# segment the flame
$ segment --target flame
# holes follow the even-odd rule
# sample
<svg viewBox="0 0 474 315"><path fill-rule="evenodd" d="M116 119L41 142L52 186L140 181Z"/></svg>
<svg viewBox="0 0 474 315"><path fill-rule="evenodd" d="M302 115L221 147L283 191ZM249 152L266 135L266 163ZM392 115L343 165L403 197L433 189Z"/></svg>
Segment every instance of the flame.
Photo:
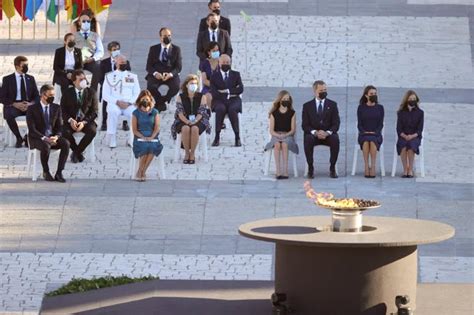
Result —
<svg viewBox="0 0 474 315"><path fill-rule="evenodd" d="M316 192L312 187L310 182L306 181L304 184L304 188L306 192L306 196L310 199L315 203L319 205L329 207L342 209L343 208L355 208L360 207L354 198L335 199L333 194L325 192Z"/></svg>

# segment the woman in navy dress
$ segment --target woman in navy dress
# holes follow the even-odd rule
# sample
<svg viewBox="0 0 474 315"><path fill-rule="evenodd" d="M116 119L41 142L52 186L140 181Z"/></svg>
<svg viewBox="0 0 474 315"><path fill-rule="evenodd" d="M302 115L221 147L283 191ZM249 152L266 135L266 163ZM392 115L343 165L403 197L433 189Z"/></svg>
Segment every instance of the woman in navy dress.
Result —
<svg viewBox="0 0 474 315"><path fill-rule="evenodd" d="M209 110L209 116L210 114L212 96L210 92L210 80L211 76L214 72L219 70L219 66L220 48L218 42L210 42L206 50L208 58L201 61L199 67L200 72L201 70L202 89L201 93L206 97L207 102L207 106Z"/></svg>
<svg viewBox="0 0 474 315"><path fill-rule="evenodd" d="M137 181L146 181L146 171L154 157L159 155L162 151L163 147L158 138L160 130L160 118L158 112L154 107L154 98L148 90L142 90L136 101L137 108L132 114L132 119L131 124L134 137L133 144L133 151L135 158L139 158L139 167L135 177Z"/></svg>
<svg viewBox="0 0 474 315"><path fill-rule="evenodd" d="M397 133L398 137L397 146L397 151L401 158L403 169L403 178L413 178L414 174L413 171L414 155L419 153L419 147L421 143L424 120L424 112L419 107L419 97L413 90L409 90L405 94L403 98L397 114Z"/></svg>
<svg viewBox="0 0 474 315"><path fill-rule="evenodd" d="M376 171L375 171L377 151L378 151L383 141L382 133L384 118L384 109L382 105L378 103L377 89L374 86L370 85L365 88L362 96L360 100L357 112L359 137L357 138L363 152L365 167L365 178L375 178Z"/></svg>

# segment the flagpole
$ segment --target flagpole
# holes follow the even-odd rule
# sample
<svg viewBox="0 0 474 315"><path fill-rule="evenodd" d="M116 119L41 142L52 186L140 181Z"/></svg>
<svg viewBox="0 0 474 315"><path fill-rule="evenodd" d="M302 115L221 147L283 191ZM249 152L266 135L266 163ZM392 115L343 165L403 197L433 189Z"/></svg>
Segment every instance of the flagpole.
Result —
<svg viewBox="0 0 474 315"><path fill-rule="evenodd" d="M36 13L35 14L36 4L36 0L33 0L33 38L34 40L36 36L35 32L36 34L36 21L35 17Z"/></svg>
<svg viewBox="0 0 474 315"><path fill-rule="evenodd" d="M60 39L60 3L58 0L58 5L56 11L57 9L57 14L58 18L57 21L58 33L57 38ZM56 0L51 0L54 1Z"/></svg>
<svg viewBox="0 0 474 315"><path fill-rule="evenodd" d="M20 12L21 20L21 40L23 40L23 32L24 16L24 0L21 0L21 14Z"/></svg>
<svg viewBox="0 0 474 315"><path fill-rule="evenodd" d="M49 9L47 0L45 0L45 39L49 38L48 37L48 9ZM53 1L55 0L51 0Z"/></svg>
<svg viewBox="0 0 474 315"><path fill-rule="evenodd" d="M9 39L11 39L11 18L9 18Z"/></svg>

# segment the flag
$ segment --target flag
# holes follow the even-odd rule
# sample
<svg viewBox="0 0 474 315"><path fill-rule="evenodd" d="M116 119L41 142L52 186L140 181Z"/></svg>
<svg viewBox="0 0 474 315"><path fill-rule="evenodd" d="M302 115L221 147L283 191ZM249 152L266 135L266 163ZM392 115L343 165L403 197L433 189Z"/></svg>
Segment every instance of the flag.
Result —
<svg viewBox="0 0 474 315"><path fill-rule="evenodd" d="M2 0L0 0L0 22L3 18L3 12L2 7L3 5Z"/></svg>
<svg viewBox="0 0 474 315"><path fill-rule="evenodd" d="M2 3L2 8L5 13L5 14L9 19L13 17L15 14L14 0L3 0Z"/></svg>
<svg viewBox="0 0 474 315"><path fill-rule="evenodd" d="M56 4L55 0L50 0L50 2L46 12L47 19L52 22L55 23L56 21L56 16L58 12L58 8L56 5Z"/></svg>
<svg viewBox="0 0 474 315"><path fill-rule="evenodd" d="M109 6L108 4L104 5L101 0L87 0L87 3L90 9L97 15L108 8Z"/></svg>
<svg viewBox="0 0 474 315"><path fill-rule="evenodd" d="M29 20L33 20L33 19L43 0L27 0L26 2L25 15Z"/></svg>
<svg viewBox="0 0 474 315"><path fill-rule="evenodd" d="M86 1L84 0L66 0L65 8L67 11L68 20L73 20L77 18L84 9L87 9L88 5Z"/></svg>
<svg viewBox="0 0 474 315"><path fill-rule="evenodd" d="M14 0L14 5L16 9L16 11L21 15L19 16L23 17L23 20L26 20L25 12L26 6L26 0Z"/></svg>
<svg viewBox="0 0 474 315"><path fill-rule="evenodd" d="M103 6L107 5L111 5L112 4L112 0L101 0L101 2Z"/></svg>

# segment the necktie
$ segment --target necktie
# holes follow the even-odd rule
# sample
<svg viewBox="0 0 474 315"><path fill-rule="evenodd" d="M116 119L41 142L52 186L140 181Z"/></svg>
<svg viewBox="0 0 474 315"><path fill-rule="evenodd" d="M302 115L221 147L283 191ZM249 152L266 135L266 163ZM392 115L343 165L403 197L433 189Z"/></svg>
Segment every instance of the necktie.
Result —
<svg viewBox="0 0 474 315"><path fill-rule="evenodd" d="M228 76L228 72L225 72L225 76L224 79L227 84Z"/></svg>
<svg viewBox="0 0 474 315"><path fill-rule="evenodd" d="M81 91L78 91L78 103L81 104L82 104L82 96Z"/></svg>
<svg viewBox="0 0 474 315"><path fill-rule="evenodd" d="M50 120L49 111L49 106L45 106L44 114L44 118L46 129L46 136L50 136L51 132Z"/></svg>
<svg viewBox="0 0 474 315"><path fill-rule="evenodd" d="M218 41L216 39L216 33L214 30L212 33L212 41L214 42Z"/></svg>
<svg viewBox="0 0 474 315"><path fill-rule="evenodd" d="M166 48L164 48L162 56L162 61L164 62L168 62L168 49Z"/></svg>
<svg viewBox="0 0 474 315"><path fill-rule="evenodd" d="M84 39L87 40L88 38L88 33L86 33L88 32L84 33Z"/></svg>
<svg viewBox="0 0 474 315"><path fill-rule="evenodd" d="M21 95L21 101L27 101L26 84L24 79L24 75L21 75L21 83L20 81L21 87L20 86Z"/></svg>
<svg viewBox="0 0 474 315"><path fill-rule="evenodd" d="M321 115L323 110L322 105L322 101L319 101L318 110L318 115Z"/></svg>

